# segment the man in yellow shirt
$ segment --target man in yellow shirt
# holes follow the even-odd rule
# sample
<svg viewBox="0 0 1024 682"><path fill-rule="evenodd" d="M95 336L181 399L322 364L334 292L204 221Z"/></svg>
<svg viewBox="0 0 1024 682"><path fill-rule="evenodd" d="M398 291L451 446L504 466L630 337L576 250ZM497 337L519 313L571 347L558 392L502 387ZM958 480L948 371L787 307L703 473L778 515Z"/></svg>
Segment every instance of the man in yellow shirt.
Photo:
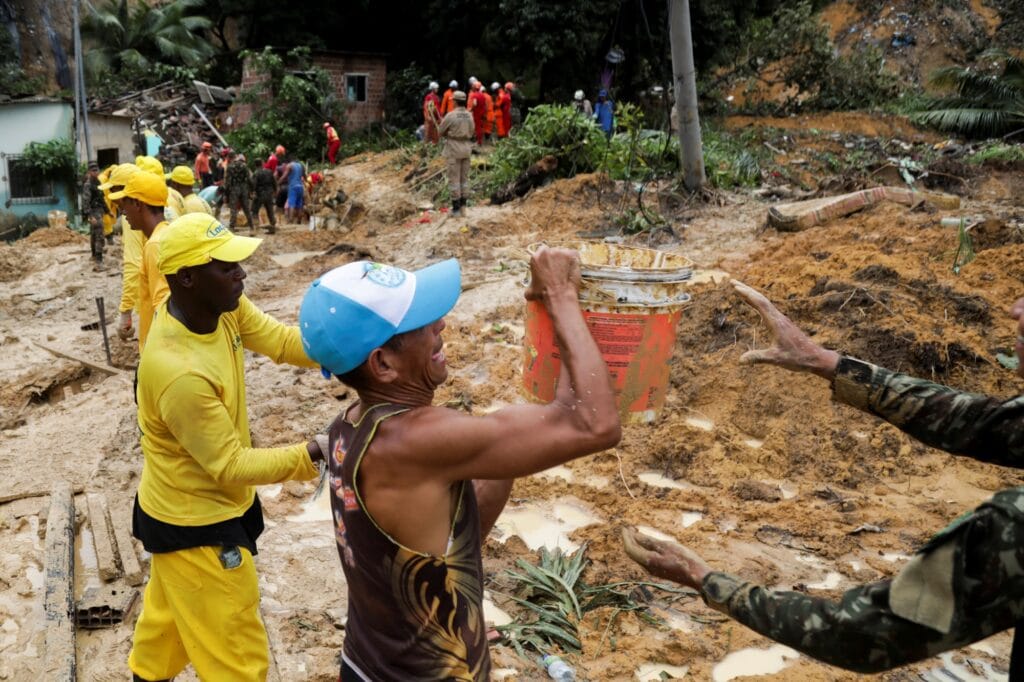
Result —
<svg viewBox="0 0 1024 682"><path fill-rule="evenodd" d="M138 274L145 238L141 231L131 229L127 219L121 214L122 226L121 236L123 252L122 291L119 307L120 317L117 331L122 340L130 338L133 330L132 311L136 309L138 290ZM110 200L110 194L121 191L130 177L139 171L138 167L130 163L117 165L111 172L107 180L100 185L100 189L104 191L107 199L111 203L115 213L121 211L115 200Z"/></svg>
<svg viewBox="0 0 1024 682"><path fill-rule="evenodd" d="M144 346L156 307L166 300L169 292L165 278L160 273L157 266L157 251L161 230L168 225L164 218L164 210L168 195L168 190L162 175L141 171L129 178L123 189L110 195L112 200L117 201L132 229L142 232L146 239L138 272L138 291L136 305L139 315L138 335L140 353Z"/></svg>
<svg viewBox="0 0 1024 682"><path fill-rule="evenodd" d="M205 213L212 216L214 211L204 199L194 192L195 179L192 169L187 166L181 165L173 168L165 177L168 181L169 195L171 190L175 191L182 199L180 216L190 213Z"/></svg>
<svg viewBox="0 0 1024 682"><path fill-rule="evenodd" d="M176 676L191 662L200 680L264 681L268 667L268 642L260 615L258 581L252 557L263 526L262 510L254 486L315 478L323 450L317 440L275 448L256 449L251 446L244 381L244 348L267 356L276 361L310 368L297 327L284 325L257 309L243 294L246 274L240 262L250 256L262 240L234 235L212 217L196 213L171 222L160 240L158 268L168 281L171 297L158 308L139 366L138 405L144 464L134 509L133 533L153 556L141 614L136 625L129 665L136 680L165 680Z"/></svg>

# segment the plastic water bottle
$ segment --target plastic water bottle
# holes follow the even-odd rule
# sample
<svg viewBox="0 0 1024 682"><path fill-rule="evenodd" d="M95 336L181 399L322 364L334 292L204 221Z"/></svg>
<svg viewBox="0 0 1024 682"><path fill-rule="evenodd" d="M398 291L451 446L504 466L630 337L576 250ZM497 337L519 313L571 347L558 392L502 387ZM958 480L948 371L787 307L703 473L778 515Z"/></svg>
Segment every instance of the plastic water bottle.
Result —
<svg viewBox="0 0 1024 682"><path fill-rule="evenodd" d="M574 669L558 656L552 655L548 655L542 658L542 664L551 679L566 682L574 681L576 677Z"/></svg>

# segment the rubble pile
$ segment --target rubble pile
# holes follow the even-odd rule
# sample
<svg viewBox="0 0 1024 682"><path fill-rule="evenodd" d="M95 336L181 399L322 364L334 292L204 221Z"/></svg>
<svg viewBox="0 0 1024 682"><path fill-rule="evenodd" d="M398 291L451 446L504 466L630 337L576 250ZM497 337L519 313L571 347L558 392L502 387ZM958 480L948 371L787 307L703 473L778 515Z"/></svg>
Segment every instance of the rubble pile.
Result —
<svg viewBox="0 0 1024 682"><path fill-rule="evenodd" d="M132 117L137 146L145 150L145 137L154 133L163 140L162 153L171 156L178 154L189 155L205 141L216 141L218 136L213 127L219 130L229 127L231 123L229 109L237 95L237 87L221 88L193 80L190 87L169 81L149 88L128 93L119 97L105 100L91 100L90 111Z"/></svg>

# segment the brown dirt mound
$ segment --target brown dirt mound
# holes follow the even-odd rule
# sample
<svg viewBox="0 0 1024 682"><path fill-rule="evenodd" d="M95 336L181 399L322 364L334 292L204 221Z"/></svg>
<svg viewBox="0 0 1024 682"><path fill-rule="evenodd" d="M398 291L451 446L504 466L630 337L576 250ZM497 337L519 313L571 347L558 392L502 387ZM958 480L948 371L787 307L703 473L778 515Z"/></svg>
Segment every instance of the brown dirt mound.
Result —
<svg viewBox="0 0 1024 682"><path fill-rule="evenodd" d="M27 274L35 270L35 260L32 254L18 244L0 245L0 282L11 282L20 279Z"/></svg>
<svg viewBox="0 0 1024 682"><path fill-rule="evenodd" d="M24 239L24 243L34 245L32 246L53 247L71 243L87 244L89 240L86 236L77 233L69 229L60 227L45 227L31 233L29 236Z"/></svg>

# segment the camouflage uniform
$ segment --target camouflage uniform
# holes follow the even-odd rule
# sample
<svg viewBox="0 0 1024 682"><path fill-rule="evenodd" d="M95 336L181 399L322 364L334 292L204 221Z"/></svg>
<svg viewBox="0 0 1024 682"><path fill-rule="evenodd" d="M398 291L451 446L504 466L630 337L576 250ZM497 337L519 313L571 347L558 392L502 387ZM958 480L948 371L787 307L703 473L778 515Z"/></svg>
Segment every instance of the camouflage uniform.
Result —
<svg viewBox="0 0 1024 682"><path fill-rule="evenodd" d="M833 665L863 673L883 671L959 648L1014 626L1024 618L1024 487L1006 489L929 540L895 578L847 590L839 602L795 592L773 591L718 571L707 575L700 590L706 603L767 637ZM1004 402L982 395L965 393L849 358L841 358L833 386L835 399L879 416L928 445L979 460L1024 469L1024 395ZM1009 679L1024 679L1024 653L1016 638Z"/></svg>
<svg viewBox="0 0 1024 682"><path fill-rule="evenodd" d="M91 257L98 263L102 263L104 249L103 216L108 213L102 190L98 189L100 184L99 179L89 174L83 185L83 213L90 226Z"/></svg>
<svg viewBox="0 0 1024 682"><path fill-rule="evenodd" d="M254 175L255 195L252 204L252 214L258 218L260 208L265 208L268 216L271 232L275 228L276 224L274 208L275 198L277 187L273 172L266 168L260 168Z"/></svg>
<svg viewBox="0 0 1024 682"><path fill-rule="evenodd" d="M230 229L234 230L236 223L238 208L242 209L248 222L251 232L255 232L255 226L250 209L250 193L253 181L252 176L244 160L236 159L229 164L225 173L224 186L224 195L230 211Z"/></svg>

